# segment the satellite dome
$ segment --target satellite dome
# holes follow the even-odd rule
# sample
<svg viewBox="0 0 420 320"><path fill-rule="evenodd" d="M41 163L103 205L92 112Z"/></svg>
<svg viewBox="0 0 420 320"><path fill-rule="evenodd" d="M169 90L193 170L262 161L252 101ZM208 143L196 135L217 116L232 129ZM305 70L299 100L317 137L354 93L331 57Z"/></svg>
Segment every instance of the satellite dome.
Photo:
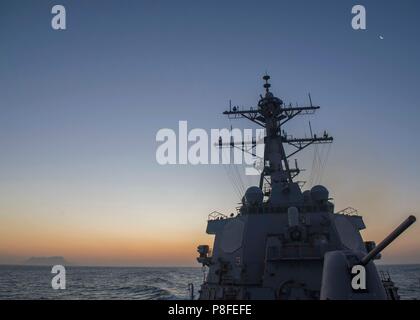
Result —
<svg viewBox="0 0 420 320"><path fill-rule="evenodd" d="M305 190L303 193L303 197L305 202L311 202L312 200L311 195L311 191L309 190Z"/></svg>
<svg viewBox="0 0 420 320"><path fill-rule="evenodd" d="M329 196L329 191L324 186L320 185L315 185L317 186L312 187L311 192L311 198L315 201L324 201L328 200Z"/></svg>
<svg viewBox="0 0 420 320"><path fill-rule="evenodd" d="M249 187L246 191L244 197L246 205L255 206L259 206L262 204L264 196L262 191L259 187L255 186L251 186L253 187Z"/></svg>

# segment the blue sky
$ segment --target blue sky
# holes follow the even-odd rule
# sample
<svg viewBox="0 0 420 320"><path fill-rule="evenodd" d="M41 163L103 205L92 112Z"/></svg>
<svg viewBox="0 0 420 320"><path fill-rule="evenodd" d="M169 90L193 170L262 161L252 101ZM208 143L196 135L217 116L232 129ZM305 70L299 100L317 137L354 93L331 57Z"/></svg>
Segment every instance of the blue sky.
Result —
<svg viewBox="0 0 420 320"><path fill-rule="evenodd" d="M207 129L249 125L244 122L231 123L221 115L231 98L233 103L249 106L255 105L262 90L261 76L267 71L272 77L273 92L287 102L307 104L307 93L311 91L314 102L323 108L310 120L315 131L328 130L335 139L322 180L334 198L338 209L348 206L357 207L365 217L368 227L366 236L378 241L407 215L418 210L419 171L420 67L419 1L153 1L64 1L59 1L67 9L67 31L54 31L50 25L53 1L1 1L0 7L0 218L7 222L2 227L17 231L3 238L14 244L13 235L24 234L31 238L63 225L76 234L84 234L86 225L97 229L98 234L134 232L170 230L190 236L192 257L177 261L156 260L156 263L194 263L195 235L204 233L207 214L213 210L231 211L238 200L224 170L219 166L160 166L155 162L156 133L161 127L177 128L178 120L188 120L189 126ZM404 236L400 247L390 248L389 262L420 262L419 237ZM32 253L68 255L82 261L77 246L44 250L40 244L30 250L21 245L8 249L0 244L0 256L23 256ZM367 11L367 31L356 31L351 28L351 7L356 4L364 4ZM306 117L290 125L288 130L297 135L308 133ZM302 165L310 170L313 152L307 151L302 157ZM91 262L112 263L112 258ZM122 259L121 263L147 263ZM31 236L23 229L28 223Z"/></svg>

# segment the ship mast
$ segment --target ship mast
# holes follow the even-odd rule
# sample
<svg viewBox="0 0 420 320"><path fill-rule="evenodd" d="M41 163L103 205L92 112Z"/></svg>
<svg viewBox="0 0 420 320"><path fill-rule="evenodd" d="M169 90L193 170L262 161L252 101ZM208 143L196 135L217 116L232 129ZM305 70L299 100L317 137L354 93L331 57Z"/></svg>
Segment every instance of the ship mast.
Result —
<svg viewBox="0 0 420 320"><path fill-rule="evenodd" d="M245 118L265 128L264 147L264 164L259 183L259 187L263 190L264 180L268 183L271 189L276 185L283 187L287 187L300 172L296 162L295 168L290 168L289 163L289 158L312 144L330 143L334 140L325 132L321 137L313 134L308 138L296 138L288 136L282 129L286 122L299 115L311 114L321 107L312 105L312 101L309 94L310 106L297 106L293 107L290 105L286 106L282 100L274 96L270 89L271 85L269 82L270 78L267 74L263 76L265 92L264 96L260 95L260 99L258 103L258 109L240 110L236 107L231 108L223 113L231 119ZM284 147L286 144L295 148L290 154L287 154ZM224 144L225 146L238 147L239 145L235 143ZM244 142L241 142L240 150L244 151ZM256 142L252 141L252 147L256 147Z"/></svg>

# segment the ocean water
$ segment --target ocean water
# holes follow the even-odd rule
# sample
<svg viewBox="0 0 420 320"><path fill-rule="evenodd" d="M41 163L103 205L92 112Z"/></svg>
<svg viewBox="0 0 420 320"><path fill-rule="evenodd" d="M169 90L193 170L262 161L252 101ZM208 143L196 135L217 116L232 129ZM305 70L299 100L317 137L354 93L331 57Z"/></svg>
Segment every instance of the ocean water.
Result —
<svg viewBox="0 0 420 320"><path fill-rule="evenodd" d="M199 287L203 279L203 274L201 268L173 268L99 267L79 267L73 266L66 267L66 290L53 290L51 286L51 279L55 275L51 273L51 268L42 266L0 266L0 299L127 299L189 299L188 283L193 283L195 288L195 295L197 295ZM392 279L399 288L399 293L402 299L420 299L420 265L394 265L390 266L378 266L378 269L388 271Z"/></svg>
<svg viewBox="0 0 420 320"><path fill-rule="evenodd" d="M189 299L188 283L193 283L197 293L199 286L203 279L203 274L201 268L150 268L144 267L140 268L130 267L82 267L70 266L66 267L66 290L54 290L51 286L51 280L55 274L51 274L51 267L39 266L0 266L0 299L129 299Z"/></svg>

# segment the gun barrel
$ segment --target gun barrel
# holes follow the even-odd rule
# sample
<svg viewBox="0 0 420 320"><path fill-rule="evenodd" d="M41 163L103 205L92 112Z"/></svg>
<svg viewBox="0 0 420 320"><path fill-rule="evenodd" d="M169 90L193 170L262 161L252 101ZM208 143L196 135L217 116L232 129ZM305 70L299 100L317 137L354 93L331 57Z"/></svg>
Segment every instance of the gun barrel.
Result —
<svg viewBox="0 0 420 320"><path fill-rule="evenodd" d="M403 222L390 234L381 242L364 257L362 258L361 263L362 265L366 265L376 256L392 242L402 233L410 226L416 221L416 217L412 215L411 215Z"/></svg>

